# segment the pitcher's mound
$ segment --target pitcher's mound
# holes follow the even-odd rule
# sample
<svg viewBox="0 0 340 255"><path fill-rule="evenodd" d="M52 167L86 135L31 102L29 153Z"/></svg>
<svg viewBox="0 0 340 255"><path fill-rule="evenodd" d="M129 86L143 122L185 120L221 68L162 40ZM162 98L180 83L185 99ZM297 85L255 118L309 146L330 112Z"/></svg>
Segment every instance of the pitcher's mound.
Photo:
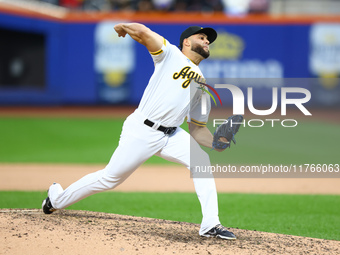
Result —
<svg viewBox="0 0 340 255"><path fill-rule="evenodd" d="M199 225L195 224L155 219L94 212L62 210L49 215L44 215L41 210L33 209L6 209L0 211L0 222L1 254L61 254L65 255L84 254L163 254L265 254L340 254L339 241L325 240L236 229L231 229L239 239L231 241L213 238L205 238L198 235Z"/></svg>

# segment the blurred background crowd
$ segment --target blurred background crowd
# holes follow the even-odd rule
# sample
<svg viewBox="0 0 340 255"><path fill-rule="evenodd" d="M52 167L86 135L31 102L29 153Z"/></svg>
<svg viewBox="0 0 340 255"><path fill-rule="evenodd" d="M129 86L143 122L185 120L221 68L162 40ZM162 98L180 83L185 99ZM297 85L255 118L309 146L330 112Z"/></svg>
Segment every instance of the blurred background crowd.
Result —
<svg viewBox="0 0 340 255"><path fill-rule="evenodd" d="M68 8L80 10L103 11L156 11L170 11L179 12L190 11L213 12L220 12L222 11L230 13L241 14L252 12L259 13L267 12L269 7L270 0L35 0L38 1L47 2L51 4L62 6Z"/></svg>
<svg viewBox="0 0 340 255"><path fill-rule="evenodd" d="M208 12L223 11L227 9L232 12L234 8L239 9L235 11L244 13L245 12L267 12L270 0L41 0L39 1L47 2L52 4L74 9L91 10L121 11L123 10L132 11L197 11Z"/></svg>
<svg viewBox="0 0 340 255"><path fill-rule="evenodd" d="M266 13L275 14L279 13L284 14L340 14L340 0L25 0L27 1L42 2L74 10L91 11L131 11L129 12L141 11L145 12L152 11L175 12L223 12L229 15L243 15L256 13L261 14Z"/></svg>

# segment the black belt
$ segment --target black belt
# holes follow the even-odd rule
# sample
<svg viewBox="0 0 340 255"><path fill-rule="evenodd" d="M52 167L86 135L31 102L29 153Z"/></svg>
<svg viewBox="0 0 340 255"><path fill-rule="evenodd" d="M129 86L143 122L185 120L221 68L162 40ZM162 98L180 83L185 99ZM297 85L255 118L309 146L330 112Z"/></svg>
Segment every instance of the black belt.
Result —
<svg viewBox="0 0 340 255"><path fill-rule="evenodd" d="M167 135L171 135L176 131L177 127L169 127L159 126L157 130L161 131L162 132ZM153 127L155 123L147 119L144 122L144 124L150 127Z"/></svg>

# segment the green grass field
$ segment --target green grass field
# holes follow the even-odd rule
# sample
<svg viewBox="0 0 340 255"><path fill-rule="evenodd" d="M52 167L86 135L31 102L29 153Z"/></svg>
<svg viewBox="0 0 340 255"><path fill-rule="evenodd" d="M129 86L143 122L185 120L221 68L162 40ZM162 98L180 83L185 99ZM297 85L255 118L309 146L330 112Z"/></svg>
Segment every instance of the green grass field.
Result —
<svg viewBox="0 0 340 255"><path fill-rule="evenodd" d="M220 219L222 223L230 227L244 229L286 234L304 236L325 239L340 240L340 234L339 230L340 222L339 210L340 196L322 195L271 195L249 194L219 194L219 201ZM79 202L68 208L74 210L86 210L163 219L195 223L200 223L201 219L200 206L196 194L190 193L148 193L140 192L136 193L108 192L104 192L87 198ZM46 192L0 192L0 208L40 208L41 202L46 196Z"/></svg>
<svg viewBox="0 0 340 255"><path fill-rule="evenodd" d="M6 134L1 136L1 144L6 145L0 147L0 162L18 162L65 163L107 163L118 144L121 130L123 123L123 119L96 119L46 118L42 119L36 118L0 118L0 134ZM157 157L153 157L148 163L163 163L167 161Z"/></svg>
<svg viewBox="0 0 340 255"><path fill-rule="evenodd" d="M46 118L0 118L0 162L7 163L25 163L29 162L42 163L107 163L116 147L118 142L123 120L119 119ZM284 195L236 194L219 194L220 212L221 222L228 226L245 229L329 239L340 240L339 228L340 224L340 196ZM233 147L224 154L209 152L213 161L222 159L231 164L293 164L318 163L339 164L339 125L313 122L301 122L298 127L291 129L287 128L266 126L262 128L241 128L237 138L237 145ZM70 207L69 209L98 211L199 223L201 218L199 203L195 194L185 193L129 193L107 192L92 196ZM0 196L0 208L40 208L41 202L46 197L46 192L9 192L1 191ZM166 163L166 161L157 157L153 157L145 163L153 164Z"/></svg>
<svg viewBox="0 0 340 255"><path fill-rule="evenodd" d="M0 118L0 125L1 142L0 151L0 162L50 162L59 163L107 163L118 144L123 121L122 119L88 119L46 118L42 119L36 118ZM237 145L232 145L232 149L224 153L207 150L210 155L212 163L222 160L229 164L329 164L339 164L339 125L313 122L301 122L296 128L285 128L278 125L273 128L269 125L259 128L241 127L237 138ZM153 157L146 163L169 163L157 157ZM187 129L187 125L183 124L183 128Z"/></svg>

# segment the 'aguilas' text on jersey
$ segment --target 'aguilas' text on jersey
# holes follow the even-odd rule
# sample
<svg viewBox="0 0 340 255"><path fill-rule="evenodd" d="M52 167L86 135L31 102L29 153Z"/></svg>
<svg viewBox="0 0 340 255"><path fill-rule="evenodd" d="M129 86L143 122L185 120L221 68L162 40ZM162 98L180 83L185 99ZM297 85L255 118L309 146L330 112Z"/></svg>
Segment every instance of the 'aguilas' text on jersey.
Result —
<svg viewBox="0 0 340 255"><path fill-rule="evenodd" d="M185 80L182 85L183 88L187 88L189 85L191 81L192 80L196 80L194 81L199 82L202 77L197 73L193 71L189 71L192 69L191 68L190 66L185 66L187 67L182 68L180 72L177 72L173 74L173 78L176 80L179 78L185 79Z"/></svg>

